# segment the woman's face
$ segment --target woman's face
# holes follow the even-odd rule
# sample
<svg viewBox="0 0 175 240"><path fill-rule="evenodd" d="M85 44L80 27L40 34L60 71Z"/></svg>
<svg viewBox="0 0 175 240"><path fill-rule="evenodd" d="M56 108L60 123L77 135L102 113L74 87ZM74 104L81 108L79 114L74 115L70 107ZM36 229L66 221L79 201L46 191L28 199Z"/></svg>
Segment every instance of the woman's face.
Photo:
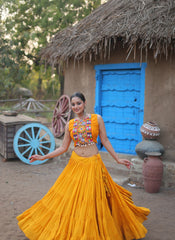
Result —
<svg viewBox="0 0 175 240"><path fill-rule="evenodd" d="M73 112L79 115L79 114L83 114L84 112L85 106L85 102L84 102L78 97L73 97L71 101L72 108Z"/></svg>

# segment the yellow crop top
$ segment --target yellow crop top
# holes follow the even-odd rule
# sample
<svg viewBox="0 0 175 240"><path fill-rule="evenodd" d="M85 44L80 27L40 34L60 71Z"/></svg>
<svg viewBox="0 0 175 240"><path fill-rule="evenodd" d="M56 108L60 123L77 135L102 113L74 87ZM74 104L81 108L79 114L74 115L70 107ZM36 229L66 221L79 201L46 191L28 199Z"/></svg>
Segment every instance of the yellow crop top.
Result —
<svg viewBox="0 0 175 240"><path fill-rule="evenodd" d="M97 116L97 114L90 114L89 116L82 120L78 119L71 119L69 122L69 129L70 135L72 139L74 142L74 146L90 145L91 144L95 142L96 144L99 131L98 121Z"/></svg>

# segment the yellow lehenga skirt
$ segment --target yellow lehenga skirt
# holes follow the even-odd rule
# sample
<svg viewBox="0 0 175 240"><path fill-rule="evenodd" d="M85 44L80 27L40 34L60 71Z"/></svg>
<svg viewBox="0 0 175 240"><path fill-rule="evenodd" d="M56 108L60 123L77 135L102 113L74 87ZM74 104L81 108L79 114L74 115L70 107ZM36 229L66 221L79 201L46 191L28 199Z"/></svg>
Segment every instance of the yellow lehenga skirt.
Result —
<svg viewBox="0 0 175 240"><path fill-rule="evenodd" d="M143 207L138 207L134 205L129 191L118 185L113 181L102 161L100 154L85 158L79 156L74 152L73 152L67 165L55 183L44 197L17 217L19 226L29 240L124 240L139 239L144 237L147 231L142 222L147 219L150 210Z"/></svg>

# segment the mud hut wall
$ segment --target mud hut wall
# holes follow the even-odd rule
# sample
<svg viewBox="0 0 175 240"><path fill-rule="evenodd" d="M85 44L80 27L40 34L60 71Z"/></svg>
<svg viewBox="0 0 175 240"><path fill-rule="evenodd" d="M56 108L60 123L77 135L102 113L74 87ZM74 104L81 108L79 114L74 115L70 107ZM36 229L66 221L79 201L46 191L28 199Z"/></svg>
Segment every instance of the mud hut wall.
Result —
<svg viewBox="0 0 175 240"><path fill-rule="evenodd" d="M151 52L148 56L147 61L142 60L147 63L145 78L145 93L144 116L144 122L155 120L159 126L161 130L161 134L158 140L165 148L165 153L164 158L168 161L175 161L175 137L175 126L174 128L175 120L174 104L175 102L175 56L170 59L172 60L166 60L163 56L156 64ZM132 54L126 62L126 49L120 49L115 51L111 56L110 60L98 60L91 63L88 60L84 65L83 61L75 66L73 60L65 70L65 85L64 90L65 94L71 95L74 91L81 91L85 94L87 101L87 112L94 112L95 98L95 89L96 83L94 66L98 64L125 63L129 63L138 62L141 60L138 58L134 60Z"/></svg>
<svg viewBox="0 0 175 240"><path fill-rule="evenodd" d="M84 93L85 96L87 101L86 110L88 112L94 112L95 98L95 88L96 84L95 77L94 65L88 62L84 63L80 63L75 65L74 64L72 61L65 70L65 74L64 75L65 79L64 84L64 93L70 96L75 92L79 91L83 93Z"/></svg>
<svg viewBox="0 0 175 240"><path fill-rule="evenodd" d="M171 60L167 60L163 58L157 63L151 58L148 59L146 71L145 82L145 95L144 118L145 122L152 120L156 121L160 127L161 131L160 138L159 136L158 141L164 146L165 150L164 158L169 161L175 161L175 125L175 114L174 110L175 96L175 55Z"/></svg>

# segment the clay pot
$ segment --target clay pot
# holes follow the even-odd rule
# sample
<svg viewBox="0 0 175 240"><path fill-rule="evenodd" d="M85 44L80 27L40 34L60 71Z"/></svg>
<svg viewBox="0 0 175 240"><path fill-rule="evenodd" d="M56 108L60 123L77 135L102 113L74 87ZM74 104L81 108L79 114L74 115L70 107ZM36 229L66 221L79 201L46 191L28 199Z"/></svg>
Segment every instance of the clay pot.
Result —
<svg viewBox="0 0 175 240"><path fill-rule="evenodd" d="M146 153L144 152L158 152L162 154L160 155L163 155L165 151L164 147L156 140L155 139L151 139L149 140L144 140L140 142L136 145L135 150L137 154L139 157L139 158L143 159L148 156L144 154Z"/></svg>
<svg viewBox="0 0 175 240"><path fill-rule="evenodd" d="M157 138L160 134L160 129L156 123L154 122L147 122L142 125L140 130L142 135L145 139L157 139Z"/></svg>
<svg viewBox="0 0 175 240"><path fill-rule="evenodd" d="M152 153L144 153L148 156L145 158L144 157L143 170L144 188L146 192L153 193L158 193L161 185L163 173L163 164L160 158L161 153L158 153L154 152Z"/></svg>

